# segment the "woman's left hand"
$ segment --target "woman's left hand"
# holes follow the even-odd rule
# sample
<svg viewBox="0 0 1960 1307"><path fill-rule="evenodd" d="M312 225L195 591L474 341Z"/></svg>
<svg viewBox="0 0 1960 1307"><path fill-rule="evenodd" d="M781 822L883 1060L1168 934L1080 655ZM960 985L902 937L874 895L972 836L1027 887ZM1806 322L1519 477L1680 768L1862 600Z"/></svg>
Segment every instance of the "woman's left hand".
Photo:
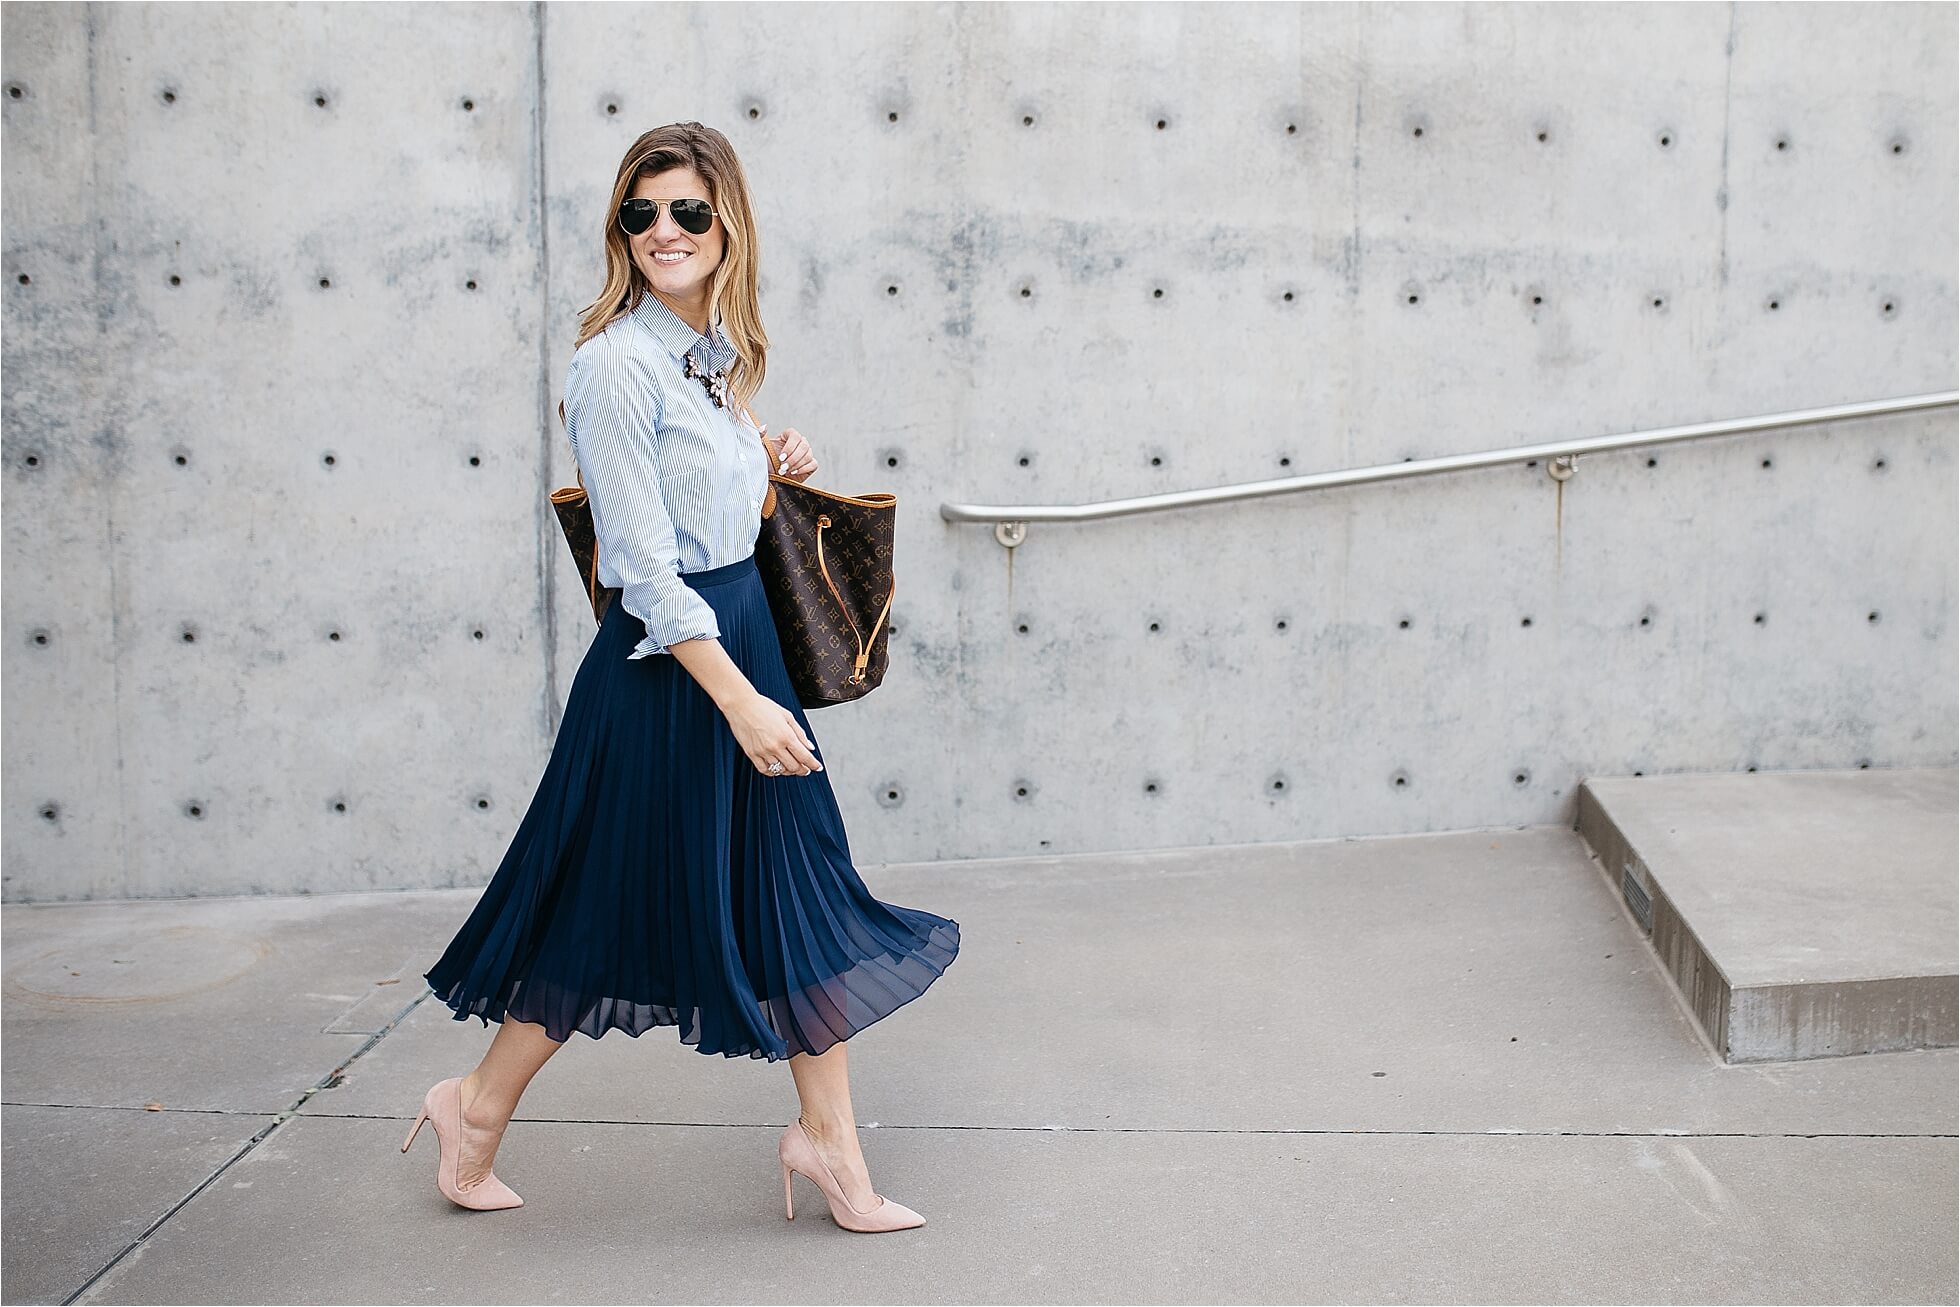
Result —
<svg viewBox="0 0 1960 1307"><path fill-rule="evenodd" d="M773 439L773 455L770 472L802 482L806 481L818 466L807 440L795 428L785 428L781 434Z"/></svg>

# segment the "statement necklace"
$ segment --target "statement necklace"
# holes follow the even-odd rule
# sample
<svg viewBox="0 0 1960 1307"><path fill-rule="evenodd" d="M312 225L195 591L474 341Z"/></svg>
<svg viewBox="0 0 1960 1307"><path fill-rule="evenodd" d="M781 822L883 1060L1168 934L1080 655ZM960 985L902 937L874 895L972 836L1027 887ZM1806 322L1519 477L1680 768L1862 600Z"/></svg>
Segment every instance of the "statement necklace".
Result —
<svg viewBox="0 0 1960 1307"><path fill-rule="evenodd" d="M716 369L711 372L704 371L691 351L685 355L685 374L700 381L717 407L727 408L729 400L727 375L725 369Z"/></svg>

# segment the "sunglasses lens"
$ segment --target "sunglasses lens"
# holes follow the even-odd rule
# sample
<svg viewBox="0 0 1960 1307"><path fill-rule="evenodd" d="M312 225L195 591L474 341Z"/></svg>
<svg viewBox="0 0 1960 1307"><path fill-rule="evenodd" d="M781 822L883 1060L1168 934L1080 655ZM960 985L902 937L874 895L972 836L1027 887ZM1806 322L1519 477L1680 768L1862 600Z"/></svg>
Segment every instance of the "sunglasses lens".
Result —
<svg viewBox="0 0 1960 1307"><path fill-rule="evenodd" d="M642 233L653 224L656 210L652 202L638 199L630 199L622 203L619 212L619 225L628 235L637 235Z"/></svg>
<svg viewBox="0 0 1960 1307"><path fill-rule="evenodd" d="M706 233L712 225L713 213L711 206L703 199L680 199L672 202L670 208L676 223L685 231L697 235Z"/></svg>

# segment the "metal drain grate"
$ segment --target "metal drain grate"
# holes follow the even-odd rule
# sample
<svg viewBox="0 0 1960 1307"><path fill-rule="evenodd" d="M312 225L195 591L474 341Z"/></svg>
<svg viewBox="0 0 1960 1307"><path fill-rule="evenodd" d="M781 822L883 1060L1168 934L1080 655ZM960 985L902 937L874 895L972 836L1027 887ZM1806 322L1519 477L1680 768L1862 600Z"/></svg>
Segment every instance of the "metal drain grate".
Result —
<svg viewBox="0 0 1960 1307"><path fill-rule="evenodd" d="M1632 910L1645 932L1651 934L1653 928L1651 899L1644 887L1633 874L1631 864L1624 864L1622 869L1621 884L1624 899Z"/></svg>

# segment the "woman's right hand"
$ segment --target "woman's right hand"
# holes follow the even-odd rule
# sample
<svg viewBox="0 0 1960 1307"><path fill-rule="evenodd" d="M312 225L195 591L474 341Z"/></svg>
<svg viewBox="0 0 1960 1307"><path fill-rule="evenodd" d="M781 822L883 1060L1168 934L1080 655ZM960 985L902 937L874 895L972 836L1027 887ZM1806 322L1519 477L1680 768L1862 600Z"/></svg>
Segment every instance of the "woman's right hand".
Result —
<svg viewBox="0 0 1960 1307"><path fill-rule="evenodd" d="M758 691L738 702L726 715L733 734L758 771L767 776L770 761L781 761L784 770L776 775L804 775L824 769L812 751L814 746L804 733L790 710Z"/></svg>

